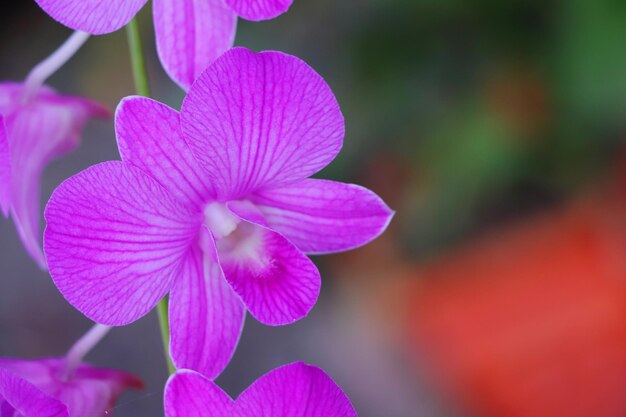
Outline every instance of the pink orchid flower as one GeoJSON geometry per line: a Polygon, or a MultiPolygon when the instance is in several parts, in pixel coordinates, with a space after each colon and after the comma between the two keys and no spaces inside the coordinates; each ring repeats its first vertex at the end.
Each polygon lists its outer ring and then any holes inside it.
{"type": "Polygon", "coordinates": [[[0,207],[5,217],[12,216],[19,235],[27,251],[41,268],[45,268],[45,261],[41,247],[40,214],[40,179],[43,171],[49,162],[72,151],[79,145],[81,131],[85,123],[92,117],[109,117],[109,112],[99,104],[79,97],[61,96],[48,87],[37,88],[31,97],[27,97],[24,83],[0,82],[0,207]]]}
{"type": "MultiPolygon", "coordinates": [[[[153,13],[158,55],[168,75],[184,89],[188,89],[193,82],[210,63],[232,46],[235,38],[237,16],[254,21],[271,19],[287,11],[293,0],[153,0],[153,13]]],[[[56,20],[73,29],[96,35],[113,32],[126,25],[147,2],[146,0],[36,0],[40,7],[56,20]]]]}
{"type": "Polygon", "coordinates": [[[214,383],[200,374],[189,370],[178,370],[169,380],[166,386],[164,398],[165,417],[194,417],[198,416],[225,417],[358,417],[348,398],[338,385],[321,369],[298,362],[278,368],[261,377],[246,390],[234,401],[214,383]]]}
{"type": "Polygon", "coordinates": [[[135,376],[118,370],[98,368],[82,362],[84,355],[110,330],[106,326],[96,325],[76,343],[64,358],[51,358],[27,361],[18,359],[0,358],[0,417],[100,417],[104,415],[111,415],[111,408],[124,390],[132,388],[139,389],[143,388],[143,382],[135,376]]]}
{"type": "Polygon", "coordinates": [[[239,339],[247,306],[252,316],[267,325],[284,325],[305,317],[318,299],[321,284],[318,270],[305,253],[316,254],[344,251],[363,245],[383,233],[393,213],[377,195],[357,185],[308,178],[333,160],[342,146],[345,122],[328,84],[303,61],[279,52],[255,53],[243,48],[234,48],[215,61],[193,85],[179,113],[160,103],[144,97],[128,97],[121,102],[116,113],[116,133],[122,161],[98,164],[65,181],[54,192],[46,208],[45,250],[52,279],[66,299],[91,320],[110,325],[125,325],[147,314],[169,290],[172,359],[177,367],[193,369],[215,378],[228,363],[239,339]]]}

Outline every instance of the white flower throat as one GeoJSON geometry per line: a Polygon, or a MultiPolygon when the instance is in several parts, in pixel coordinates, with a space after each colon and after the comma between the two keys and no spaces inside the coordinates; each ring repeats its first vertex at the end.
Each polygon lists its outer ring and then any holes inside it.
{"type": "Polygon", "coordinates": [[[219,255],[221,262],[229,262],[244,263],[249,267],[261,269],[267,266],[270,261],[263,247],[263,229],[251,223],[243,221],[239,217],[232,213],[226,204],[214,202],[206,205],[203,212],[204,218],[204,223],[211,232],[216,242],[217,251],[219,255]]]}
{"type": "Polygon", "coordinates": [[[233,214],[224,203],[209,203],[204,209],[204,223],[211,232],[216,240],[218,241],[230,235],[234,232],[241,221],[242,220],[233,214]]]}

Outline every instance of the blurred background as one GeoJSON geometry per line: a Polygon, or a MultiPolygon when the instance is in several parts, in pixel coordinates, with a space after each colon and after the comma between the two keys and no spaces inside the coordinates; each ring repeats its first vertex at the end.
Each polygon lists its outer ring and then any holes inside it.
{"type": "MultiPolygon", "coordinates": [[[[322,271],[324,287],[319,303],[308,318],[290,327],[268,328],[249,318],[235,358],[218,381],[233,397],[270,368],[299,359],[322,366],[349,394],[361,417],[624,417],[626,408],[626,2],[619,0],[343,0],[296,0],[289,13],[266,23],[240,22],[236,43],[257,50],[276,49],[300,56],[326,78],[338,98],[346,118],[347,131],[343,152],[318,176],[363,184],[380,194],[398,213],[387,232],[373,244],[350,253],[314,258],[322,271]]],[[[0,220],[0,356],[36,357],[62,354],[91,324],[61,298],[47,274],[39,271],[21,247],[11,222],[0,220]]],[[[127,369],[140,375],[148,384],[144,392],[126,394],[115,409],[117,417],[162,416],[161,395],[166,372],[154,313],[132,325],[112,332],[87,359],[95,363],[127,369]]],[[[50,85],[66,93],[88,96],[114,108],[121,97],[134,93],[125,34],[121,32],[91,39],[70,63],[49,80],[50,85]]],[[[60,45],[71,32],[50,19],[31,1],[0,2],[0,80],[21,80],[35,64],[60,45]]],[[[93,121],[83,135],[83,146],[75,153],[50,165],[43,180],[42,204],[63,179],[95,163],[118,158],[111,121],[93,121]]],[[[140,13],[154,97],[178,109],[184,94],[165,75],[156,60],[149,6],[140,13]]]]}

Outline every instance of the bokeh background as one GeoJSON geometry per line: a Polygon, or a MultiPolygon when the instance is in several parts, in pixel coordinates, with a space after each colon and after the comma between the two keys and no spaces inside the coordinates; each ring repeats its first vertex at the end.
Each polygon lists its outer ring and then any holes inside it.
{"type": "MultiPolygon", "coordinates": [[[[379,193],[398,212],[387,233],[371,245],[349,253],[314,258],[323,272],[324,286],[320,302],[308,318],[289,327],[269,328],[249,319],[234,359],[218,381],[234,397],[270,368],[299,359],[322,366],[348,393],[362,417],[578,417],[626,417],[626,2],[619,0],[343,0],[296,0],[290,11],[276,20],[262,23],[240,22],[236,43],[256,50],[277,49],[300,56],[321,73],[332,87],[346,116],[347,132],[343,153],[318,176],[363,184],[379,193]]],[[[0,220],[0,356],[36,357],[62,354],[91,324],[61,298],[49,278],[27,257],[10,222],[0,220]]],[[[161,395],[166,372],[154,313],[132,325],[115,330],[87,358],[98,364],[127,369],[140,375],[148,385],[143,392],[126,394],[115,409],[117,417],[162,416],[161,395]]],[[[70,63],[48,81],[63,92],[89,96],[114,108],[119,99],[134,92],[124,31],[91,39],[70,63]]],[[[22,80],[30,68],[59,46],[71,32],[50,19],[31,0],[0,2],[0,80],[22,80]]],[[[95,163],[118,158],[111,120],[90,122],[77,153],[51,164],[43,180],[42,205],[61,180],[95,163]]],[[[154,97],[178,108],[184,94],[161,71],[156,56],[148,6],[140,14],[154,97]]]]}

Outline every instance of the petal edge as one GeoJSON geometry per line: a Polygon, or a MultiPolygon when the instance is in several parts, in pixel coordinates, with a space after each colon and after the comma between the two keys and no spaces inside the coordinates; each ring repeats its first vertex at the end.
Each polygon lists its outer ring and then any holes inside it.
{"type": "Polygon", "coordinates": [[[42,9],[55,20],[72,29],[86,32],[96,35],[104,34],[116,31],[128,23],[145,4],[148,0],[109,0],[105,1],[97,0],[35,0],[42,9]]]}
{"type": "Polygon", "coordinates": [[[8,136],[3,116],[0,114],[0,208],[4,216],[8,218],[11,204],[12,184],[11,161],[8,136]]]}
{"type": "Polygon", "coordinates": [[[236,417],[263,416],[302,417],[326,417],[330,416],[357,417],[357,414],[349,399],[339,386],[320,368],[299,362],[278,367],[260,378],[241,394],[236,403],[236,417]]]}
{"type": "Polygon", "coordinates": [[[294,1],[292,0],[225,0],[228,5],[241,17],[247,20],[254,21],[268,20],[276,17],[286,12],[294,1]]]}
{"type": "Polygon", "coordinates": [[[191,417],[207,415],[207,410],[211,410],[210,417],[232,417],[231,413],[234,403],[232,399],[220,388],[207,378],[196,372],[189,370],[179,370],[169,378],[164,391],[164,399],[165,417],[191,417]]]}

